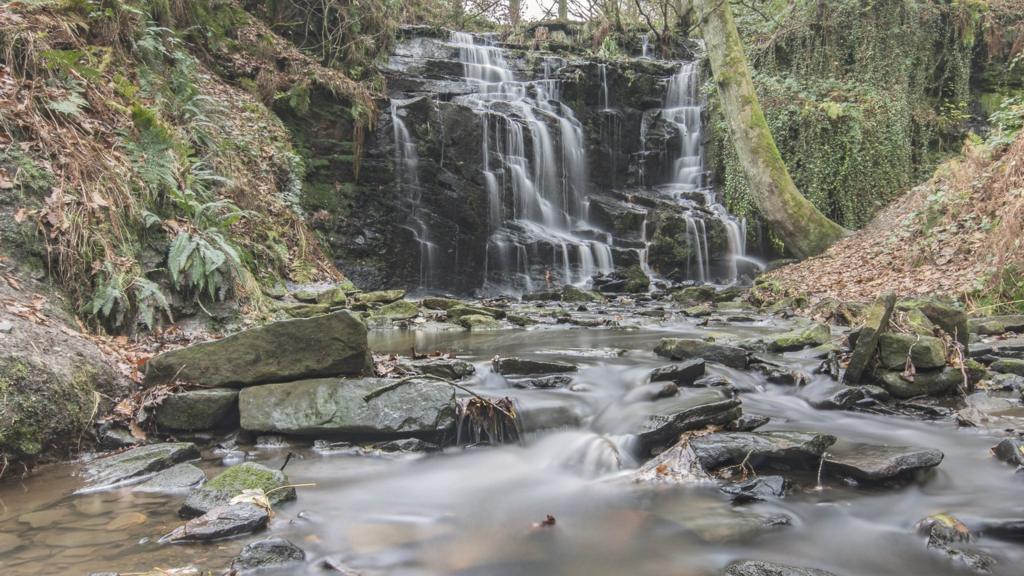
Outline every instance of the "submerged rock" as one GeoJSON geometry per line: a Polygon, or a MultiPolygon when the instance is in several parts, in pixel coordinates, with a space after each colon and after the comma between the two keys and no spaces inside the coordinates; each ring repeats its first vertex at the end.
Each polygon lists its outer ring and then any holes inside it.
{"type": "Polygon", "coordinates": [[[672,382],[653,383],[639,386],[629,391],[621,400],[624,403],[628,403],[648,401],[652,401],[677,395],[680,392],[678,386],[672,382]]]}
{"type": "Polygon", "coordinates": [[[345,374],[355,375],[372,372],[372,364],[367,343],[367,329],[361,320],[347,310],[309,319],[280,321],[244,331],[220,340],[203,343],[158,355],[147,363],[146,383],[151,385],[175,379],[211,386],[247,386],[264,383],[293,381],[298,379],[345,374]]]}
{"type": "Polygon", "coordinates": [[[781,497],[785,494],[786,480],[781,476],[760,476],[746,481],[722,486],[720,490],[725,493],[732,496],[734,503],[742,503],[767,500],[781,497]]]}
{"type": "Polygon", "coordinates": [[[816,323],[812,324],[812,325],[772,337],[768,342],[767,349],[776,352],[781,352],[797,350],[808,347],[813,347],[823,345],[830,341],[831,337],[831,331],[827,325],[816,323]]]}
{"type": "Polygon", "coordinates": [[[875,352],[880,337],[887,327],[896,299],[895,295],[889,293],[878,298],[866,311],[864,315],[864,324],[857,334],[856,341],[842,381],[847,384],[859,384],[875,352]]]}
{"type": "Polygon", "coordinates": [[[881,361],[884,366],[891,369],[902,370],[906,363],[908,356],[915,367],[919,369],[939,368],[946,365],[946,353],[945,346],[942,340],[936,337],[907,334],[885,333],[879,337],[879,352],[881,361]]]}
{"type": "Polygon", "coordinates": [[[162,428],[187,431],[212,429],[237,423],[237,405],[238,391],[230,388],[215,388],[186,391],[174,394],[164,399],[156,409],[156,422],[162,428]]]}
{"type": "Polygon", "coordinates": [[[662,338],[654,350],[656,354],[675,360],[684,360],[700,358],[708,362],[713,362],[740,369],[746,369],[748,361],[748,352],[742,348],[691,338],[662,338]]]}
{"type": "Polygon", "coordinates": [[[512,381],[511,385],[516,388],[525,389],[551,389],[567,387],[572,381],[572,377],[563,375],[555,375],[549,376],[512,381]]]}
{"type": "Polygon", "coordinates": [[[269,511],[263,507],[250,503],[240,503],[228,505],[219,506],[196,518],[192,519],[160,538],[159,543],[187,543],[211,541],[254,532],[266,526],[269,520],[269,511]]]}
{"type": "Polygon", "coordinates": [[[738,561],[730,564],[725,571],[725,576],[837,576],[833,573],[820,569],[799,567],[767,561],[738,561]]]}
{"type": "Polygon", "coordinates": [[[122,453],[98,459],[86,465],[83,471],[87,484],[83,490],[95,489],[122,484],[141,479],[146,475],[163,470],[184,461],[198,459],[200,455],[197,447],[191,443],[163,443],[137,447],[122,453]]]}
{"type": "Polygon", "coordinates": [[[295,488],[281,488],[288,485],[288,479],[283,471],[271,469],[255,462],[246,462],[228,468],[203,486],[192,491],[179,510],[179,515],[186,518],[199,516],[219,506],[228,504],[232,498],[241,494],[245,490],[259,490],[268,494],[268,501],[273,505],[296,498],[295,488]]]}
{"type": "Polygon", "coordinates": [[[681,386],[685,386],[690,385],[705,375],[705,361],[701,358],[694,358],[681,363],[671,365],[658,368],[652,371],[649,376],[649,382],[658,382],[669,381],[681,386]]]}
{"type": "Polygon", "coordinates": [[[1008,438],[999,442],[992,450],[993,455],[998,459],[1004,462],[1018,466],[1024,466],[1024,441],[1017,438],[1008,438]]]}
{"type": "Polygon", "coordinates": [[[727,425],[725,429],[729,431],[744,432],[750,432],[767,424],[772,419],[768,416],[751,414],[743,414],[741,417],[727,425]]]}
{"type": "Polygon", "coordinates": [[[493,362],[494,371],[503,375],[525,375],[548,374],[574,372],[577,371],[577,367],[571,364],[560,362],[537,360],[513,357],[507,358],[496,358],[493,362]]]}
{"type": "Polygon", "coordinates": [[[158,473],[151,478],[135,486],[132,490],[147,492],[183,492],[200,485],[206,480],[206,475],[202,470],[192,464],[185,463],[174,466],[158,473]]]}
{"type": "Polygon", "coordinates": [[[942,462],[944,455],[940,450],[898,446],[874,445],[858,443],[844,443],[829,450],[825,463],[825,469],[829,474],[861,481],[877,482],[891,480],[905,479],[917,472],[938,466],[942,462]]]}
{"type": "Polygon", "coordinates": [[[755,470],[762,468],[787,468],[817,465],[825,451],[837,440],[833,435],[803,432],[773,431],[771,432],[726,432],[716,433],[692,439],[691,443],[702,465],[708,470],[745,463],[755,470]]]}
{"type": "Polygon", "coordinates": [[[367,378],[358,380],[318,379],[245,388],[240,394],[239,401],[242,428],[251,431],[306,435],[326,434],[370,437],[433,434],[454,427],[455,389],[450,385],[429,379],[404,381],[400,384],[390,379],[367,378]]]}
{"type": "Polygon", "coordinates": [[[888,391],[878,386],[870,385],[851,386],[841,385],[839,389],[827,397],[810,401],[811,405],[818,409],[829,410],[847,410],[862,405],[870,405],[879,402],[886,402],[891,398],[888,391]]]}
{"type": "Polygon", "coordinates": [[[302,549],[284,538],[275,537],[249,543],[242,550],[239,555],[232,563],[232,568],[243,571],[274,567],[306,561],[306,554],[302,549]]]}

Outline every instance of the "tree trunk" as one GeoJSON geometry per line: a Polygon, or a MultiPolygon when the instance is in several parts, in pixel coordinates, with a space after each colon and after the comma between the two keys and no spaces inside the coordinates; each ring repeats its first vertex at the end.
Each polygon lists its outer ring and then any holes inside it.
{"type": "Polygon", "coordinates": [[[509,0],[509,16],[511,27],[517,31],[520,23],[522,0],[509,0]]]}
{"type": "Polygon", "coordinates": [[[568,4],[567,0],[559,0],[558,5],[558,20],[563,22],[568,20],[568,4]]]}
{"type": "Polygon", "coordinates": [[[826,217],[800,193],[791,178],[778,150],[766,121],[754,88],[743,47],[727,0],[693,0],[701,28],[723,112],[739,159],[749,184],[755,204],[771,228],[794,256],[804,258],[821,253],[846,234],[846,230],[826,217]]]}

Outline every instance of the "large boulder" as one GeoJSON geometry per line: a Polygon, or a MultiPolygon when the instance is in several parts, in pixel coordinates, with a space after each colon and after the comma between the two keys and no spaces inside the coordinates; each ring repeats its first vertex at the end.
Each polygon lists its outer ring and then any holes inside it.
{"type": "Polygon", "coordinates": [[[268,494],[268,502],[272,505],[296,499],[296,490],[292,487],[284,488],[289,485],[288,478],[283,471],[272,469],[254,462],[246,462],[230,467],[201,487],[193,489],[179,510],[179,515],[186,518],[196,517],[206,513],[216,507],[229,504],[231,499],[242,494],[244,490],[259,490],[268,494]]]}
{"type": "Polygon", "coordinates": [[[820,346],[830,341],[831,336],[831,332],[828,326],[820,323],[813,323],[811,325],[795,329],[772,338],[768,341],[768,349],[772,351],[779,352],[798,350],[807,347],[820,346]]]}
{"type": "Polygon", "coordinates": [[[656,354],[675,360],[687,360],[697,358],[702,358],[708,362],[713,362],[740,369],[746,369],[748,362],[748,352],[739,347],[690,338],[662,338],[654,350],[656,354]]]}
{"type": "Polygon", "coordinates": [[[203,343],[159,355],[149,361],[146,370],[146,383],[151,385],[176,379],[214,387],[221,386],[241,387],[274,382],[283,382],[324,376],[369,374],[373,368],[367,344],[367,328],[358,317],[347,311],[341,311],[308,319],[279,321],[238,333],[220,340],[203,343]]]}
{"type": "Polygon", "coordinates": [[[955,389],[960,385],[964,384],[963,373],[958,369],[948,367],[937,371],[922,371],[912,375],[907,375],[900,371],[889,371],[882,374],[880,380],[880,385],[895,398],[903,399],[925,395],[938,396],[947,394],[955,389]]]}
{"type": "Polygon", "coordinates": [[[163,429],[188,431],[212,429],[237,423],[237,404],[238,390],[229,388],[214,388],[186,391],[166,397],[156,409],[156,422],[163,429]]]}
{"type": "Polygon", "coordinates": [[[908,356],[916,368],[923,369],[940,368],[946,364],[946,353],[945,346],[942,340],[936,337],[893,333],[883,333],[879,339],[879,353],[882,364],[887,368],[902,370],[906,363],[908,356]]]}
{"type": "Polygon", "coordinates": [[[386,379],[367,378],[357,380],[317,379],[252,387],[242,390],[239,397],[241,425],[244,430],[305,435],[326,435],[383,437],[433,435],[454,426],[455,402],[455,389],[450,385],[433,380],[416,380],[398,381],[386,379]]]}
{"type": "Polygon", "coordinates": [[[878,298],[866,311],[863,318],[864,324],[858,333],[855,345],[845,372],[843,376],[843,382],[850,385],[860,383],[869,363],[874,356],[880,336],[886,329],[896,301],[896,296],[890,293],[878,298]]]}
{"type": "Polygon", "coordinates": [[[1004,315],[1000,316],[996,316],[977,318],[973,318],[969,320],[969,330],[974,333],[981,335],[1000,335],[1009,332],[1024,332],[1024,315],[1004,315]]]}

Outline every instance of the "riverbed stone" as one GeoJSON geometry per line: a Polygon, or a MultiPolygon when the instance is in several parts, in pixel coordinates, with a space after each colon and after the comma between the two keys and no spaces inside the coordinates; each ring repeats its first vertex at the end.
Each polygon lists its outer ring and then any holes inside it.
{"type": "Polygon", "coordinates": [[[289,564],[303,562],[306,557],[305,552],[295,544],[286,539],[278,537],[273,537],[249,543],[241,551],[239,555],[232,564],[233,569],[245,571],[284,566],[289,564]]]}
{"type": "Polygon", "coordinates": [[[603,296],[596,292],[585,290],[572,285],[567,285],[562,288],[561,298],[562,302],[573,303],[600,302],[604,300],[603,296]]]}
{"type": "Polygon", "coordinates": [[[597,420],[594,426],[615,433],[630,432],[635,434],[645,450],[668,445],[676,441],[683,432],[700,429],[712,424],[724,425],[737,419],[741,415],[740,401],[714,389],[687,390],[679,395],[651,402],[629,404],[618,410],[607,410],[597,420]]]}
{"type": "Polygon", "coordinates": [[[662,338],[654,350],[657,355],[676,360],[685,360],[697,358],[701,358],[708,362],[719,363],[733,368],[746,369],[748,362],[748,351],[738,347],[691,338],[662,338]]]}
{"type": "Polygon", "coordinates": [[[156,409],[156,422],[162,428],[183,431],[206,430],[237,424],[237,404],[238,390],[229,388],[213,388],[185,391],[166,397],[156,409]]]}
{"type": "Polygon", "coordinates": [[[432,435],[454,426],[455,400],[454,388],[447,384],[429,379],[414,379],[401,382],[389,379],[368,378],[355,380],[329,379],[308,380],[246,388],[240,393],[239,402],[242,429],[251,431],[306,435],[330,435],[374,437],[432,435]]]}
{"type": "Polygon", "coordinates": [[[344,287],[338,286],[321,292],[316,295],[316,302],[331,307],[341,307],[347,305],[349,298],[346,290],[344,287]]]}
{"type": "Polygon", "coordinates": [[[201,485],[206,479],[206,475],[201,469],[190,463],[182,463],[162,471],[145,481],[132,488],[136,491],[151,492],[183,492],[201,485]]]}
{"type": "Polygon", "coordinates": [[[1017,333],[1024,332],[1024,315],[1002,315],[977,318],[973,318],[969,320],[969,328],[972,333],[988,336],[1004,334],[1008,332],[1013,332],[1017,333]]]}
{"type": "Polygon", "coordinates": [[[419,315],[419,307],[413,302],[406,300],[399,300],[374,309],[369,313],[372,318],[388,320],[406,320],[414,318],[419,315]]]}
{"type": "Polygon", "coordinates": [[[245,462],[228,468],[201,487],[192,490],[179,510],[179,515],[185,518],[197,517],[219,506],[227,505],[232,498],[241,494],[245,490],[259,490],[268,494],[268,501],[272,505],[296,499],[296,492],[294,488],[282,488],[290,483],[285,473],[254,462],[245,462]]]}
{"type": "Polygon", "coordinates": [[[307,378],[338,375],[355,375],[373,372],[368,346],[366,325],[357,317],[347,310],[307,319],[279,321],[244,331],[216,341],[207,342],[158,355],[147,363],[146,384],[151,385],[177,379],[213,387],[241,387],[273,382],[284,382],[307,378]]]}
{"type": "Polygon", "coordinates": [[[886,367],[891,369],[902,370],[905,366],[908,355],[916,369],[925,369],[940,368],[946,364],[946,355],[945,344],[941,339],[931,336],[924,336],[886,332],[879,337],[879,351],[882,364],[886,367]]]}
{"type": "Polygon", "coordinates": [[[439,297],[427,297],[422,300],[421,303],[424,308],[432,310],[447,311],[456,306],[463,305],[462,301],[456,299],[439,297]]]}
{"type": "Polygon", "coordinates": [[[1019,376],[1024,376],[1024,360],[1012,358],[1001,358],[990,365],[991,371],[1007,374],[1013,374],[1019,376]]]}
{"type": "Polygon", "coordinates": [[[24,541],[17,535],[12,533],[0,532],[0,555],[14,550],[24,545],[24,541]]]}
{"type": "Polygon", "coordinates": [[[690,286],[677,291],[672,294],[672,300],[677,303],[687,306],[691,306],[714,301],[716,294],[715,288],[710,286],[690,286]]]}
{"type": "Polygon", "coordinates": [[[651,372],[648,379],[651,382],[661,382],[666,381],[673,382],[680,386],[686,386],[691,385],[697,380],[705,375],[706,364],[703,358],[694,358],[687,361],[658,368],[651,372]]]}
{"type": "Polygon", "coordinates": [[[875,300],[864,313],[863,320],[864,324],[858,333],[850,359],[843,377],[843,382],[847,384],[859,384],[876,350],[880,336],[885,331],[897,299],[894,294],[888,293],[875,300]]]}
{"type": "Polygon", "coordinates": [[[94,460],[84,467],[83,474],[86,479],[86,490],[127,483],[149,474],[163,470],[181,462],[198,459],[200,455],[197,447],[193,443],[182,442],[180,443],[161,443],[137,447],[118,454],[94,460]]]}
{"type": "Polygon", "coordinates": [[[724,429],[728,431],[743,432],[750,432],[764,426],[769,423],[771,419],[769,416],[745,413],[736,420],[728,424],[724,429]]]}
{"type": "Polygon", "coordinates": [[[732,562],[726,569],[723,576],[837,576],[831,572],[814,568],[799,567],[780,563],[754,560],[732,562]]]}
{"type": "Polygon", "coordinates": [[[269,511],[263,507],[246,502],[215,507],[201,516],[192,519],[160,538],[159,543],[188,543],[212,541],[255,532],[265,527],[269,520],[269,511]]]}
{"type": "Polygon", "coordinates": [[[757,477],[741,482],[723,485],[719,490],[731,496],[734,503],[743,503],[781,498],[785,494],[786,482],[785,477],[766,475],[757,477]]]}
{"type": "Polygon", "coordinates": [[[810,432],[773,431],[769,432],[721,432],[691,439],[691,444],[701,463],[707,470],[714,470],[726,466],[737,465],[744,461],[755,470],[762,468],[809,466],[817,465],[822,455],[836,440],[834,436],[810,432]]]}
{"type": "Polygon", "coordinates": [[[674,382],[653,382],[651,383],[638,386],[629,391],[621,400],[624,403],[653,401],[674,396],[679,393],[679,388],[674,382]]]}
{"type": "Polygon", "coordinates": [[[481,314],[468,314],[458,318],[458,324],[470,331],[497,330],[503,328],[500,321],[490,316],[481,314]]]}
{"type": "Polygon", "coordinates": [[[511,357],[503,358],[499,357],[494,360],[492,364],[495,372],[504,375],[527,375],[548,374],[576,372],[577,368],[575,365],[561,362],[537,360],[517,357],[511,357]]]}
{"type": "Polygon", "coordinates": [[[876,445],[860,443],[842,443],[831,448],[825,462],[825,470],[830,474],[859,481],[878,482],[906,478],[917,472],[936,467],[942,462],[944,455],[940,450],[902,446],[876,445]]]}
{"type": "Polygon", "coordinates": [[[963,384],[963,373],[958,369],[948,367],[937,371],[919,371],[911,377],[906,376],[900,371],[888,371],[881,374],[880,383],[894,398],[905,399],[923,395],[938,396],[947,394],[963,384]]]}
{"type": "Polygon", "coordinates": [[[403,299],[406,291],[399,289],[393,290],[385,290],[366,292],[355,294],[352,299],[356,302],[363,304],[388,304],[403,299]]]}
{"type": "Polygon", "coordinates": [[[412,369],[422,374],[426,374],[450,380],[460,380],[475,374],[475,366],[470,362],[463,360],[448,358],[443,359],[432,359],[425,361],[417,362],[412,365],[412,369]]]}
{"type": "Polygon", "coordinates": [[[461,304],[447,309],[447,317],[450,322],[457,322],[465,316],[476,315],[488,317],[492,319],[501,319],[505,317],[505,311],[499,308],[480,306],[473,306],[465,304],[461,304]]]}
{"type": "Polygon", "coordinates": [[[1024,466],[1024,441],[1018,438],[1007,438],[1000,441],[997,445],[992,448],[993,455],[998,459],[1004,462],[1018,466],[1024,466]]]}
{"type": "Polygon", "coordinates": [[[1024,359],[1024,337],[1014,337],[1002,339],[991,339],[985,342],[976,342],[969,345],[968,351],[971,358],[979,358],[990,355],[1013,358],[1024,359]]]}
{"type": "Polygon", "coordinates": [[[770,338],[767,345],[769,351],[780,352],[799,350],[808,347],[820,346],[830,341],[831,337],[831,330],[826,324],[814,323],[808,326],[796,329],[770,338]]]}
{"type": "Polygon", "coordinates": [[[530,378],[509,382],[513,387],[523,389],[551,389],[564,388],[570,385],[572,381],[572,377],[564,375],[553,375],[534,378],[530,378]]]}
{"type": "Polygon", "coordinates": [[[873,385],[847,386],[841,384],[839,389],[825,397],[810,400],[811,405],[818,409],[829,410],[847,410],[863,404],[872,404],[878,402],[886,402],[891,398],[890,393],[884,388],[873,385]]]}

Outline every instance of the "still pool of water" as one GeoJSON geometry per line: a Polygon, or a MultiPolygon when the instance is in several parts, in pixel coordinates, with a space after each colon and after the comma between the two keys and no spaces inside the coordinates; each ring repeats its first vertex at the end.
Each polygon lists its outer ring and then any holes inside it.
{"type": "MultiPolygon", "coordinates": [[[[834,385],[822,375],[802,389],[768,384],[759,375],[717,367],[708,368],[754,391],[742,394],[744,413],[772,416],[766,430],[826,431],[842,440],[939,448],[946,455],[942,465],[927,480],[897,489],[868,489],[832,482],[814,490],[813,482],[775,502],[735,506],[713,485],[653,488],[631,482],[627,471],[603,473],[601,466],[579,466],[578,447],[594,442],[595,434],[585,428],[532,434],[522,445],[447,450],[443,454],[383,456],[317,453],[298,440],[289,448],[248,448],[256,461],[279,468],[289,451],[297,453],[285,469],[293,483],[316,485],[299,489],[299,500],[279,506],[267,532],[205,545],[159,545],[156,539],[180,523],[175,512],[185,496],[133,492],[130,487],[84,495],[71,495],[80,485],[74,464],[46,467],[24,480],[0,484],[0,575],[85,574],[94,571],[136,572],[187,565],[216,570],[224,569],[245,543],[271,535],[285,536],[306,550],[309,563],[279,574],[331,574],[331,562],[365,574],[414,575],[714,575],[734,559],[762,559],[826,569],[842,575],[964,574],[964,570],[940,553],[928,550],[912,526],[927,515],[946,511],[963,517],[1008,518],[1024,516],[1024,477],[991,457],[989,450],[999,439],[995,433],[957,427],[953,421],[924,422],[905,417],[816,410],[805,399],[834,385]],[[764,528],[764,516],[789,516],[791,525],[764,528]],[[556,519],[553,527],[537,527],[549,514],[556,519]]],[[[594,415],[664,362],[650,351],[665,335],[719,334],[746,337],[787,329],[783,322],[766,320],[742,326],[698,327],[688,324],[636,329],[543,329],[483,333],[378,331],[370,337],[374,351],[449,350],[477,363],[477,375],[467,384],[491,393],[514,395],[521,402],[569,402],[594,415]],[[582,367],[574,382],[586,384],[587,392],[515,390],[491,371],[489,361],[495,354],[570,361],[582,367]]],[[[975,545],[998,560],[994,574],[1020,574],[1024,545],[983,538],[975,545]]],[[[796,353],[774,358],[810,373],[816,362],[796,353]]],[[[201,464],[212,477],[223,465],[209,453],[201,464]]]]}

